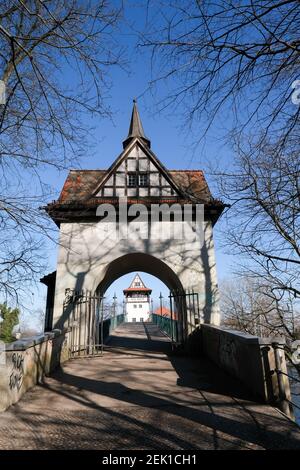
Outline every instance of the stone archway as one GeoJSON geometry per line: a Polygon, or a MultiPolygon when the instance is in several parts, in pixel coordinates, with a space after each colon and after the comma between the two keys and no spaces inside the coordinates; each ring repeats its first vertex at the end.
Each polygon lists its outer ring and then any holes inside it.
{"type": "Polygon", "coordinates": [[[165,284],[170,289],[170,303],[172,303],[172,311],[176,310],[178,318],[178,322],[179,335],[182,341],[188,332],[187,319],[187,311],[185,297],[185,290],[179,278],[173,270],[166,263],[154,256],[145,253],[133,252],[119,257],[110,262],[107,266],[103,277],[99,283],[96,290],[97,293],[101,298],[104,297],[105,293],[112,283],[121,277],[132,272],[142,271],[152,275],[165,284]]]}
{"type": "Polygon", "coordinates": [[[113,316],[112,320],[104,318],[103,303],[105,292],[114,281],[131,272],[142,271],[152,275],[163,282],[170,290],[170,312],[176,312],[176,318],[171,315],[171,337],[173,345],[173,328],[177,331],[175,342],[182,345],[188,333],[187,322],[187,307],[185,297],[186,293],[178,276],[165,262],[147,253],[132,252],[112,259],[99,273],[99,277],[95,276],[93,284],[97,287],[92,290],[66,289],[63,310],[63,314],[60,318],[62,325],[66,326],[69,336],[68,342],[72,357],[86,354],[91,355],[98,354],[99,350],[103,350],[103,340],[106,322],[109,321],[109,332],[118,325],[119,317],[113,316]]]}
{"type": "Polygon", "coordinates": [[[164,283],[172,291],[183,291],[183,287],[178,277],[172,269],[165,263],[161,260],[153,256],[146,253],[129,253],[118,258],[112,261],[107,265],[105,275],[99,283],[97,289],[100,293],[104,293],[113,282],[124,275],[136,271],[143,271],[156,277],[164,283]]]}

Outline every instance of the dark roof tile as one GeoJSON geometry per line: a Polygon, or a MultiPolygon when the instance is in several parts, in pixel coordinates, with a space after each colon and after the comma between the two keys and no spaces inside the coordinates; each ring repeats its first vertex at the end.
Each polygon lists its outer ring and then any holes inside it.
{"type": "MultiPolygon", "coordinates": [[[[107,173],[107,170],[71,170],[65,182],[59,198],[57,202],[61,204],[78,203],[86,202],[91,198],[95,198],[93,194],[98,185],[107,173]]],[[[200,170],[171,170],[169,173],[174,182],[179,188],[187,199],[190,197],[195,198],[203,202],[212,202],[213,199],[202,171],[200,170]]]]}
{"type": "Polygon", "coordinates": [[[90,198],[95,189],[104,176],[107,174],[107,170],[71,170],[69,173],[65,182],[58,200],[59,203],[82,202],[90,198]]]}

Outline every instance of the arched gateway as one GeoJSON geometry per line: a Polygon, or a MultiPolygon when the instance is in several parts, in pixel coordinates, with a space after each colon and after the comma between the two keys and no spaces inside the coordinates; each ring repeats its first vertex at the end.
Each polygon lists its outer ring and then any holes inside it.
{"type": "Polygon", "coordinates": [[[123,143],[123,151],[108,170],[71,170],[66,180],[58,200],[46,206],[46,210],[60,229],[57,271],[40,280],[48,286],[46,329],[61,328],[68,324],[71,313],[70,308],[65,308],[67,298],[72,293],[87,292],[101,299],[109,285],[122,275],[132,272],[144,271],[157,277],[169,287],[181,324],[183,341],[198,322],[219,325],[218,294],[213,237],[213,227],[224,209],[224,204],[213,198],[201,170],[167,170],[150,149],[150,141],[145,135],[135,101],[134,103],[128,136],[123,143]],[[194,312],[194,324],[189,323],[191,295],[194,312]]]}

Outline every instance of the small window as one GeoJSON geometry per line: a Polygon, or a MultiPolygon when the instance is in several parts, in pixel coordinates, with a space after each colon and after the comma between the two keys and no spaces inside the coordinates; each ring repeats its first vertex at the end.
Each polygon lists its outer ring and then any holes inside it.
{"type": "Polygon", "coordinates": [[[146,173],[143,173],[139,174],[139,186],[142,187],[147,187],[149,184],[148,174],[146,173]]]}
{"type": "Polygon", "coordinates": [[[142,308],[142,306],[143,305],[139,304],[139,308],[142,308]]]}
{"type": "Polygon", "coordinates": [[[136,187],[137,185],[137,177],[136,173],[129,173],[128,176],[128,187],[136,187]]]}
{"type": "Polygon", "coordinates": [[[136,287],[140,287],[141,286],[140,282],[136,282],[135,285],[136,287]]]}
{"type": "Polygon", "coordinates": [[[136,322],[136,318],[132,318],[132,322],[136,322]]]}
{"type": "Polygon", "coordinates": [[[134,304],[134,308],[137,308],[137,304],[134,304]]]}
{"type": "Polygon", "coordinates": [[[140,320],[140,322],[143,322],[143,317],[141,317],[140,320]]]}

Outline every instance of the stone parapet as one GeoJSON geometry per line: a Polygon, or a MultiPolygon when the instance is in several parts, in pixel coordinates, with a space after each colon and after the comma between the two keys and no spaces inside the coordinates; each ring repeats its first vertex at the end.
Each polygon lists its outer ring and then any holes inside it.
{"type": "Polygon", "coordinates": [[[276,345],[280,366],[280,370],[286,375],[287,369],[284,350],[285,340],[279,337],[266,338],[262,338],[241,332],[207,324],[203,324],[200,329],[201,335],[201,345],[203,353],[223,370],[241,381],[253,394],[257,398],[266,403],[275,404],[292,418],[292,408],[287,412],[287,407],[288,401],[282,404],[282,395],[289,400],[291,399],[290,388],[288,377],[284,375],[283,379],[284,385],[284,395],[279,389],[278,373],[276,365],[275,350],[274,344],[276,345]]]}
{"type": "Polygon", "coordinates": [[[19,401],[23,394],[29,389],[38,383],[43,382],[43,378],[54,370],[62,362],[68,359],[68,351],[66,337],[68,333],[60,330],[53,330],[44,334],[16,341],[5,345],[1,352],[0,363],[0,411],[3,411],[13,404],[19,401]]]}

